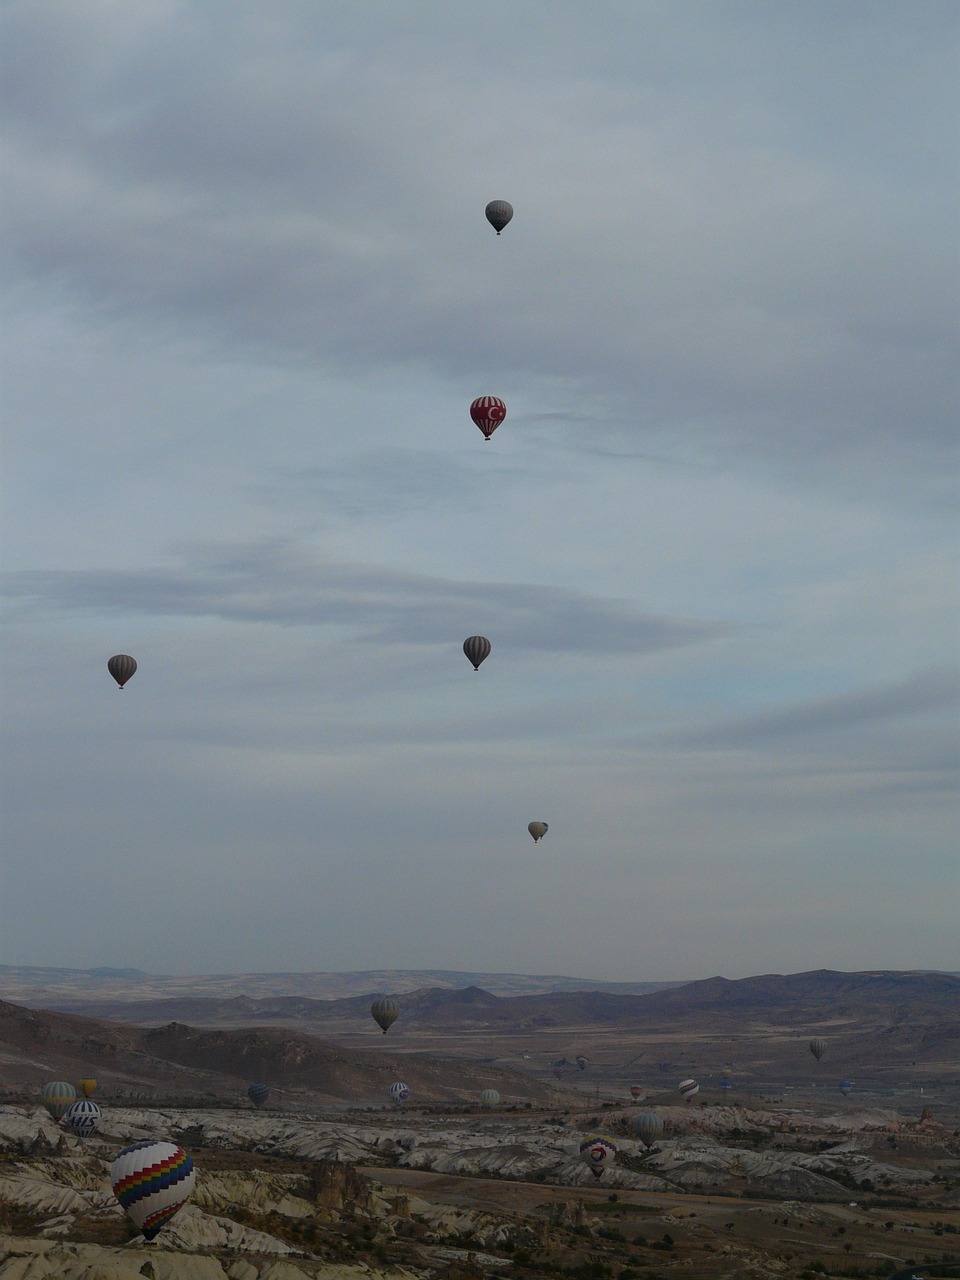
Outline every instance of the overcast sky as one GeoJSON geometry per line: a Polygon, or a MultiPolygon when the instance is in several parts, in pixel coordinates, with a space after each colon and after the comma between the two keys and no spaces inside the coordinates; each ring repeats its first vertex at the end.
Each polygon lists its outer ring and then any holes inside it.
{"type": "Polygon", "coordinates": [[[960,968],[958,838],[958,145],[960,10],[954,0],[457,0],[275,0],[7,0],[2,9],[5,261],[3,339],[4,865],[0,887],[0,962],[187,972],[435,967],[648,980],[836,968],[960,968]],[[508,417],[488,445],[468,416],[472,399],[500,395],[508,417]],[[140,669],[122,693],[105,670],[113,653],[132,653],[140,669]],[[488,200],[509,199],[516,215],[499,239],[483,216],[488,200]],[[475,674],[460,647],[477,632],[492,640],[492,654],[475,674]],[[551,827],[537,846],[525,830],[533,818],[551,827]]]}

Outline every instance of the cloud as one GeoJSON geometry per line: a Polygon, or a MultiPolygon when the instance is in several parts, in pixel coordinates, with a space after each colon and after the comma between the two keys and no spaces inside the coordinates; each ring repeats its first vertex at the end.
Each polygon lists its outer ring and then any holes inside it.
{"type": "Polygon", "coordinates": [[[179,569],[161,569],[17,572],[4,576],[5,592],[14,599],[39,601],[54,608],[150,617],[210,617],[229,621],[293,627],[351,627],[366,641],[426,645],[447,644],[452,635],[474,634],[482,626],[493,633],[497,646],[521,651],[626,654],[647,653],[710,640],[726,633],[719,623],[642,614],[627,606],[571,590],[527,584],[459,582],[385,568],[312,559],[283,542],[264,541],[242,545],[193,548],[179,569]]]}
{"type": "Polygon", "coordinates": [[[747,748],[759,749],[766,745],[819,735],[829,735],[879,724],[884,721],[948,712],[960,705],[960,670],[949,668],[933,668],[916,673],[907,678],[841,695],[814,699],[745,717],[733,717],[709,727],[685,730],[667,737],[674,745],[688,748],[737,750],[747,748]]]}

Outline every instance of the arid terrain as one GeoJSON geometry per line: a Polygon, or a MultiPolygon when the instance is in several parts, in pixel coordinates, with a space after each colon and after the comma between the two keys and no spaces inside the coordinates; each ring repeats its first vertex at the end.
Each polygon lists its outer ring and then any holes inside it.
{"type": "Polygon", "coordinates": [[[296,1280],[300,1277],[640,1277],[847,1277],[960,1274],[960,998],[960,979],[950,974],[814,974],[727,981],[715,979],[649,992],[535,991],[497,996],[476,986],[417,988],[401,993],[401,1016],[386,1036],[369,1019],[370,994],[322,999],[280,993],[205,995],[187,987],[179,997],[207,1015],[196,1024],[143,1016],[144,1026],[0,1002],[0,1278],[106,1280],[145,1275],[168,1280],[296,1280]],[[152,1245],[146,1244],[112,1197],[107,1171],[120,1147],[147,1138],[171,1138],[191,1152],[199,1173],[195,1195],[152,1245]],[[95,1077],[103,1118],[99,1132],[82,1142],[51,1120],[38,1101],[43,1082],[95,1077]],[[578,1144],[589,1131],[609,1134],[618,1152],[598,1181],[578,1156],[578,1144]],[[211,1025],[214,1006],[257,1003],[260,1016],[244,1027],[211,1025]],[[665,1127],[649,1151],[638,1139],[632,1120],[653,1108],[665,1127]],[[246,1102],[247,1083],[264,1080],[272,1094],[261,1112],[246,1102]],[[675,1086],[688,1075],[701,1082],[700,1093],[684,1105],[675,1086]],[[388,1085],[401,1078],[411,1091],[402,1108],[389,1102],[388,1085]],[[495,1110],[480,1105],[480,1090],[493,1088],[501,1095],[495,1110]],[[820,1063],[807,1050],[813,1035],[827,1043],[820,1063]]]}

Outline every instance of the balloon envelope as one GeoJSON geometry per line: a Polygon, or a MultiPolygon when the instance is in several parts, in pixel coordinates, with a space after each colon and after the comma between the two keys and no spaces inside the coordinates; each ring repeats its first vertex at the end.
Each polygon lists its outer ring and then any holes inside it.
{"type": "Polygon", "coordinates": [[[576,1057],[575,1061],[579,1070],[584,1070],[588,1064],[589,1059],[584,1055],[581,1054],[576,1057]]]}
{"type": "Polygon", "coordinates": [[[409,1098],[409,1090],[405,1083],[399,1081],[392,1084],[389,1089],[389,1095],[398,1106],[409,1098]]]}
{"type": "Polygon", "coordinates": [[[61,1082],[49,1082],[43,1086],[41,1093],[41,1101],[53,1119],[58,1122],[68,1109],[76,1100],[76,1090],[71,1083],[59,1081],[61,1082]]]}
{"type": "Polygon", "coordinates": [[[101,1120],[102,1113],[99,1105],[86,1098],[76,1100],[63,1115],[63,1122],[80,1138],[87,1138],[98,1128],[101,1120]]]}
{"type": "Polygon", "coordinates": [[[116,681],[121,689],[137,670],[137,662],[133,657],[123,654],[118,654],[110,658],[107,664],[109,672],[116,681]]]}
{"type": "Polygon", "coordinates": [[[528,831],[536,844],[548,832],[548,823],[541,821],[533,821],[528,824],[528,831]]]}
{"type": "Polygon", "coordinates": [[[512,205],[504,200],[493,200],[486,205],[485,212],[486,218],[494,228],[499,237],[501,231],[512,219],[514,211],[512,205]]]}
{"type": "Polygon", "coordinates": [[[194,1188],[196,1175],[192,1159],[179,1145],[165,1141],[135,1143],[121,1151],[111,1165],[111,1182],[114,1194],[131,1219],[148,1240],[153,1238],[167,1221],[187,1202],[194,1188]]]}
{"type": "Polygon", "coordinates": [[[480,1100],[483,1105],[492,1108],[496,1107],[500,1101],[500,1093],[495,1089],[484,1089],[480,1094],[480,1100]]]}
{"type": "Polygon", "coordinates": [[[371,1007],[371,1015],[385,1034],[389,1028],[399,1015],[400,1007],[396,1000],[384,997],[374,1001],[371,1007]]]}
{"type": "Polygon", "coordinates": [[[249,1099],[257,1109],[262,1108],[266,1103],[269,1097],[270,1091],[269,1087],[262,1083],[251,1083],[248,1087],[247,1091],[249,1099]]]}
{"type": "Polygon", "coordinates": [[[645,1091],[642,1086],[635,1085],[630,1087],[630,1093],[633,1099],[636,1100],[640,1098],[645,1091]]]}
{"type": "Polygon", "coordinates": [[[825,1050],[825,1041],[820,1038],[815,1038],[809,1042],[809,1050],[818,1062],[823,1057],[825,1050]]]}
{"type": "Polygon", "coordinates": [[[649,1149],[652,1145],[663,1132],[663,1121],[659,1115],[650,1111],[642,1111],[633,1118],[633,1126],[640,1141],[649,1149]]]}
{"type": "Polygon", "coordinates": [[[698,1094],[700,1086],[694,1079],[686,1079],[678,1085],[679,1092],[686,1102],[698,1094]]]}
{"type": "Polygon", "coordinates": [[[838,1087],[845,1098],[851,1092],[854,1086],[853,1082],[848,1080],[841,1080],[838,1085],[838,1087]]]}
{"type": "Polygon", "coordinates": [[[490,641],[485,637],[477,635],[469,637],[463,642],[463,652],[473,665],[475,671],[479,669],[480,664],[489,656],[492,647],[490,641]]]}
{"type": "Polygon", "coordinates": [[[579,1144],[579,1152],[581,1157],[597,1178],[601,1176],[607,1164],[613,1162],[617,1151],[616,1145],[612,1138],[605,1135],[590,1135],[579,1144]]]}
{"type": "Polygon", "coordinates": [[[470,415],[475,424],[480,430],[487,442],[506,416],[506,405],[499,397],[487,395],[476,398],[470,406],[470,415]]]}
{"type": "Polygon", "coordinates": [[[88,1097],[92,1095],[96,1089],[97,1083],[96,1079],[86,1078],[78,1081],[77,1088],[79,1093],[81,1093],[84,1097],[88,1097]]]}

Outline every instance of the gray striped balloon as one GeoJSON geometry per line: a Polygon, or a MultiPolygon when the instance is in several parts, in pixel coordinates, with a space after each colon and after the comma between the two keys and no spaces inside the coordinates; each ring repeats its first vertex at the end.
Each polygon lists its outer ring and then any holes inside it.
{"type": "Polygon", "coordinates": [[[473,665],[475,671],[479,669],[480,664],[488,657],[491,651],[491,642],[485,637],[477,635],[466,638],[463,644],[463,652],[473,665]]]}

